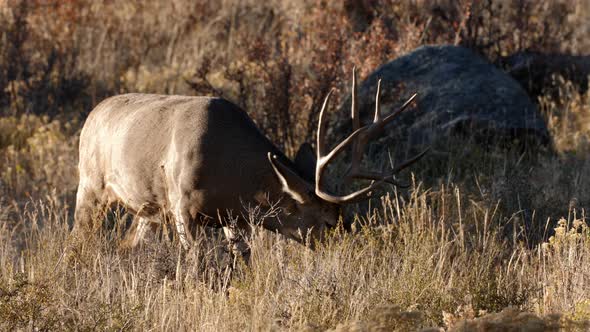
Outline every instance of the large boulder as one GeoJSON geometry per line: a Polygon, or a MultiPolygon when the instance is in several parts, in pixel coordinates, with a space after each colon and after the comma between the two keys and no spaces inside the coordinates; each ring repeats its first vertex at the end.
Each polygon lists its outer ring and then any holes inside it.
{"type": "Polygon", "coordinates": [[[535,97],[547,92],[546,89],[551,88],[554,83],[553,75],[559,75],[571,82],[578,88],[578,92],[582,94],[588,90],[588,77],[590,74],[590,56],[580,56],[564,54],[545,54],[537,52],[525,51],[513,54],[509,56],[498,59],[496,63],[521,84],[528,94],[535,97]]]}
{"type": "MultiPolygon", "coordinates": [[[[387,127],[386,137],[406,147],[415,147],[427,145],[444,146],[449,137],[459,135],[468,140],[488,144],[521,142],[545,144],[549,143],[549,134],[545,123],[534,104],[518,82],[486,60],[472,51],[463,47],[445,45],[443,46],[423,46],[410,53],[382,66],[370,75],[359,87],[359,111],[363,123],[370,122],[373,116],[376,87],[378,79],[382,79],[381,105],[383,114],[388,114],[398,107],[414,93],[418,94],[416,108],[408,110],[387,127]]],[[[350,118],[335,127],[334,138],[340,138],[351,131],[350,118]]],[[[343,103],[340,115],[350,110],[350,98],[343,103]]]]}

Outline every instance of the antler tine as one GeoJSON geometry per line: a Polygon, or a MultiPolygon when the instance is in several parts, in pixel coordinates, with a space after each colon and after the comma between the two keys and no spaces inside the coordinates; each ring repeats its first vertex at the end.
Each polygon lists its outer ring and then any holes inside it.
{"type": "Polygon", "coordinates": [[[333,87],[327,95],[325,99],[320,112],[318,128],[317,133],[317,140],[316,144],[317,152],[317,160],[320,160],[325,153],[326,148],[325,147],[325,131],[326,127],[325,112],[331,96],[334,91],[333,87]]]}
{"type": "MultiPolygon", "coordinates": [[[[360,168],[361,160],[362,162],[363,151],[368,140],[370,134],[363,137],[358,137],[354,142],[352,148],[351,165],[346,175],[349,179],[355,177],[361,173],[360,168]]],[[[373,123],[379,123],[381,120],[380,103],[381,79],[378,79],[377,90],[375,100],[375,112],[374,119],[373,123]]],[[[357,130],[360,126],[358,116],[358,110],[355,110],[353,105],[353,130],[357,130]],[[355,112],[357,117],[356,122],[357,122],[356,127],[354,124],[355,120],[354,116],[355,112]]],[[[356,93],[355,80],[355,73],[353,73],[353,93],[356,93]]],[[[353,95],[353,99],[357,98],[353,95]]]]}
{"type": "Polygon", "coordinates": [[[394,112],[385,117],[382,122],[384,126],[385,125],[392,121],[394,119],[400,114],[405,111],[408,107],[414,101],[417,96],[417,93],[414,93],[401,107],[394,112]]]}
{"type": "Polygon", "coordinates": [[[381,79],[378,80],[376,95],[375,100],[375,108],[374,123],[377,123],[381,121],[380,101],[381,81],[381,79]]]}
{"type": "MultiPolygon", "coordinates": [[[[357,131],[360,127],[360,121],[358,107],[357,95],[356,74],[356,67],[353,67],[352,87],[351,110],[351,114],[353,125],[353,131],[357,131]]],[[[352,150],[351,165],[347,173],[348,174],[358,172],[360,166],[361,158],[362,160],[363,142],[359,139],[355,139],[352,145],[352,150]]]]}
{"type": "Polygon", "coordinates": [[[402,184],[394,180],[393,176],[419,160],[430,150],[430,146],[423,151],[415,156],[403,162],[387,174],[383,173],[379,173],[367,171],[359,171],[356,173],[350,176],[357,179],[371,180],[376,181],[382,181],[400,187],[407,187],[407,185],[402,184]]]}
{"type": "Polygon", "coordinates": [[[386,183],[394,185],[398,187],[404,188],[408,186],[393,179],[393,174],[391,175],[385,175],[385,173],[381,173],[366,171],[358,171],[353,177],[353,178],[358,179],[371,180],[375,181],[379,181],[383,179],[386,183]]]}
{"type": "Polygon", "coordinates": [[[356,76],[356,66],[354,66],[353,69],[351,95],[352,93],[351,100],[351,116],[353,124],[353,131],[354,131],[360,128],[360,121],[358,109],[357,93],[356,76]]]}
{"type": "Polygon", "coordinates": [[[392,176],[397,173],[403,170],[414,163],[421,159],[430,149],[430,147],[427,147],[426,149],[413,157],[407,160],[406,160],[400,164],[392,171],[391,171],[389,176],[392,176]]]}
{"type": "Polygon", "coordinates": [[[345,204],[349,204],[357,202],[371,197],[363,197],[363,195],[368,194],[373,190],[379,186],[384,183],[390,183],[397,184],[392,178],[395,174],[421,159],[430,149],[429,147],[423,151],[410,159],[405,161],[398,166],[392,171],[388,175],[379,177],[373,177],[371,173],[366,173],[363,175],[367,175],[365,179],[373,180],[376,181],[362,189],[345,196],[339,197],[325,194],[324,196],[319,196],[333,203],[345,204]]]}

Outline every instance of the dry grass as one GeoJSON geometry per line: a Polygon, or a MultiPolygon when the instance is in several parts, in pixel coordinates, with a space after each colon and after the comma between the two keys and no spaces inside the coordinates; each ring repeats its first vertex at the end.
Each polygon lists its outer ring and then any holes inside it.
{"type": "Polygon", "coordinates": [[[587,37],[587,0],[541,3],[513,1],[500,8],[497,1],[345,1],[341,3],[317,1],[224,1],[214,5],[207,1],[186,1],[133,3],[73,1],[0,1],[0,35],[6,43],[0,44],[0,211],[0,330],[278,330],[387,331],[396,330],[505,331],[588,330],[590,317],[590,231],[585,211],[590,207],[590,95],[556,77],[557,89],[540,97],[539,103],[552,135],[554,151],[526,151],[483,147],[464,143],[438,148],[414,169],[414,186],[408,190],[385,190],[382,199],[351,208],[346,217],[356,220],[354,233],[335,232],[314,252],[262,230],[253,234],[251,263],[229,273],[229,259],[223,237],[215,231],[202,232],[194,249],[183,253],[175,240],[154,241],[130,252],[118,250],[127,215],[117,210],[110,215],[100,233],[84,241],[70,236],[76,182],[77,142],[82,116],[103,96],[126,91],[221,94],[245,107],[265,131],[291,154],[298,143],[312,136],[318,104],[332,84],[347,94],[344,82],[353,63],[360,64],[362,77],[385,61],[425,43],[452,42],[472,47],[491,59],[535,46],[540,51],[590,52],[587,37]]]}
{"type": "Polygon", "coordinates": [[[259,232],[251,239],[252,253],[250,266],[242,265],[229,276],[227,256],[222,239],[214,234],[199,237],[199,244],[188,253],[181,252],[178,243],[165,240],[149,244],[132,252],[119,252],[120,235],[116,228],[84,241],[70,237],[68,208],[54,198],[30,203],[21,212],[4,205],[2,216],[7,222],[1,231],[0,310],[1,329],[82,330],[106,329],[209,330],[264,330],[271,329],[360,331],[365,330],[406,330],[440,326],[467,332],[475,326],[495,326],[496,330],[528,326],[587,328],[589,290],[587,282],[590,233],[582,216],[560,221],[552,237],[542,244],[527,248],[517,232],[526,225],[515,222],[515,232],[507,236],[499,214],[465,198],[458,187],[436,191],[414,188],[409,196],[391,194],[383,198],[378,206],[360,221],[356,234],[335,232],[324,246],[313,252],[265,232],[259,232]],[[538,316],[520,311],[536,312],[538,316]]]}

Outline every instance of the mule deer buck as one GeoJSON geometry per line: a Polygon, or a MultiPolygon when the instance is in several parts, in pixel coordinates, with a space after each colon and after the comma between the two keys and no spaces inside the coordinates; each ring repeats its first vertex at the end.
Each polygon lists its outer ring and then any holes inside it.
{"type": "MultiPolygon", "coordinates": [[[[135,215],[135,220],[125,239],[132,246],[136,245],[148,229],[161,223],[162,216],[170,216],[175,222],[177,235],[184,249],[190,248],[192,238],[188,223],[222,227],[231,241],[234,235],[219,215],[227,210],[240,211],[246,203],[268,206],[270,201],[278,202],[279,212],[276,216],[263,220],[262,227],[303,243],[320,239],[325,229],[337,225],[340,205],[365,200],[376,187],[386,182],[395,184],[393,175],[421,158],[426,151],[400,164],[388,174],[360,170],[364,145],[383,130],[385,126],[408,107],[414,99],[415,94],[400,109],[382,118],[379,101],[380,81],[377,88],[374,122],[361,128],[357,108],[356,75],[353,70],[352,91],[352,119],[354,132],[329,152],[326,148],[326,111],[332,91],[326,97],[320,113],[317,135],[316,159],[309,145],[302,145],[293,163],[267,139],[243,110],[228,101],[219,98],[136,94],[127,94],[111,97],[100,103],[89,115],[80,136],[79,181],[75,214],[75,231],[92,228],[95,212],[118,202],[135,215]],[[352,162],[347,177],[373,181],[367,187],[344,196],[331,195],[324,188],[324,172],[332,160],[348,146],[352,146],[352,162]]],[[[237,227],[247,229],[247,221],[239,219],[237,227]]]]}

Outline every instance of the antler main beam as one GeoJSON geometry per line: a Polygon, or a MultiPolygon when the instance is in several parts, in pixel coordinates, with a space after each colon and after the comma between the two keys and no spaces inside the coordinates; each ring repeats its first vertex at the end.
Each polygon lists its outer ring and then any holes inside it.
{"type": "Polygon", "coordinates": [[[325,140],[326,123],[325,114],[333,89],[328,94],[325,99],[320,113],[317,136],[317,155],[315,193],[321,198],[330,202],[340,204],[352,203],[367,198],[363,196],[385,182],[396,185],[400,185],[392,179],[395,174],[417,161],[425,155],[428,149],[410,159],[403,162],[392,171],[388,173],[380,173],[361,170],[360,166],[364,149],[369,140],[381,133],[386,125],[392,121],[407,108],[415,99],[417,95],[413,95],[398,109],[384,118],[382,117],[380,107],[380,100],[381,80],[378,81],[375,103],[375,112],[373,122],[361,128],[358,110],[356,75],[356,68],[353,68],[351,110],[351,116],[353,124],[353,132],[333,149],[329,152],[326,151],[325,140]],[[322,176],[329,162],[349,145],[352,145],[352,162],[346,176],[350,178],[373,180],[372,184],[362,189],[345,196],[336,196],[322,191],[322,176]]]}

